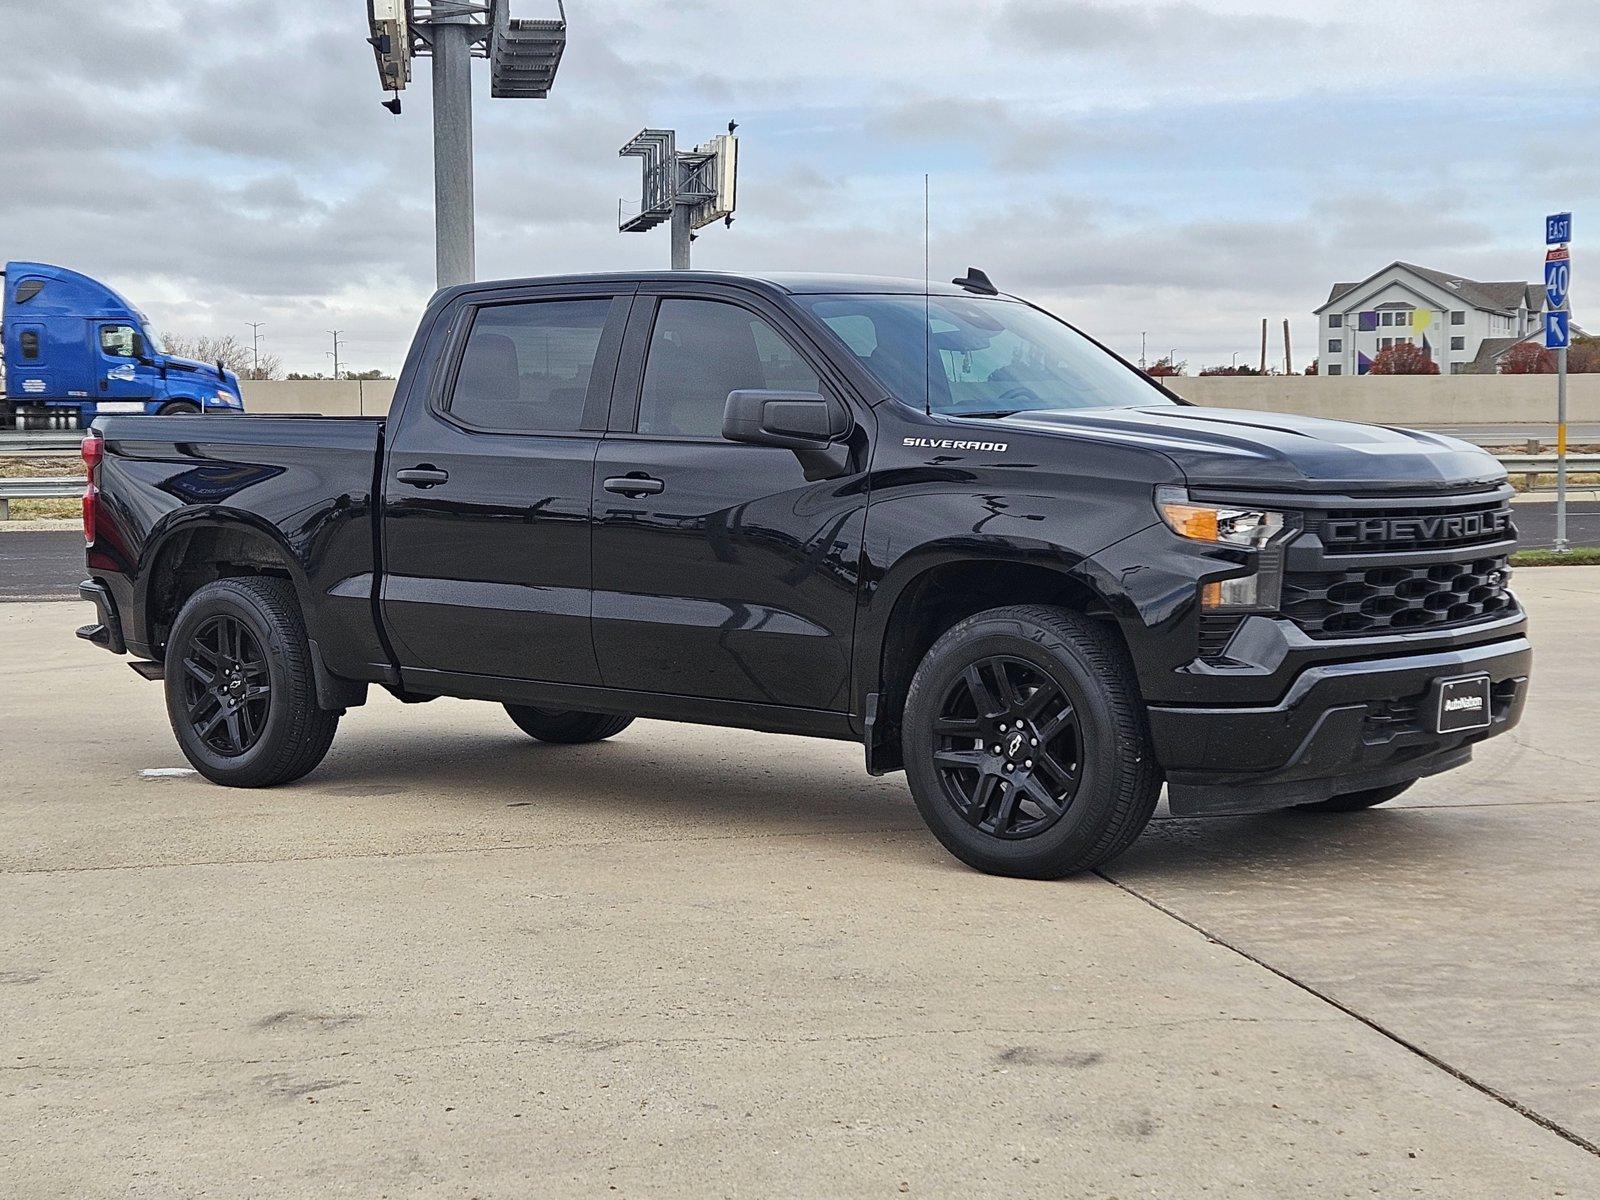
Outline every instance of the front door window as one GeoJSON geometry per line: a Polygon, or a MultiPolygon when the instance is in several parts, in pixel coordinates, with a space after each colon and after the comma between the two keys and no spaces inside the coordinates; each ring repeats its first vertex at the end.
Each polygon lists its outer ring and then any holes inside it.
{"type": "Polygon", "coordinates": [[[103,353],[110,357],[131,358],[136,357],[136,332],[133,326],[125,324],[102,325],[100,332],[100,344],[103,353]]]}

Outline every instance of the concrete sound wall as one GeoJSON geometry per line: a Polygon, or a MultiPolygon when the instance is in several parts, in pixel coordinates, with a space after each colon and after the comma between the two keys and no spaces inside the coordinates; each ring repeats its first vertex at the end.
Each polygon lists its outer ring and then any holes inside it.
{"type": "MultiPolygon", "coordinates": [[[[1162,381],[1187,400],[1210,406],[1296,413],[1374,423],[1424,427],[1469,424],[1555,423],[1556,379],[1553,375],[1369,376],[1359,377],[1235,377],[1229,376],[1181,377],[1162,381]]],[[[1568,421],[1600,421],[1600,373],[1569,376],[1568,421]]]]}
{"type": "Polygon", "coordinates": [[[296,380],[292,381],[241,381],[245,409],[248,413],[269,414],[314,414],[332,416],[360,415],[381,416],[387,413],[395,386],[395,380],[296,380]]]}
{"type": "MultiPolygon", "coordinates": [[[[1165,381],[1185,399],[1210,406],[1286,412],[1378,423],[1427,427],[1466,424],[1554,424],[1556,377],[1542,376],[1182,377],[1165,381]]],[[[396,381],[249,381],[243,384],[246,411],[260,413],[314,413],[326,415],[386,415],[396,381]]],[[[1569,378],[1569,421],[1600,422],[1600,374],[1584,374],[1569,378]]]]}

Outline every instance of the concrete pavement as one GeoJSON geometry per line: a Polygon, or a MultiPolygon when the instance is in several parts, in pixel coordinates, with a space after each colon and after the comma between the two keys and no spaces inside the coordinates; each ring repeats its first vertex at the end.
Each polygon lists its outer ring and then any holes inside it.
{"type": "Polygon", "coordinates": [[[856,746],[643,721],[598,747],[553,748],[526,740],[495,707],[450,701],[405,708],[383,696],[347,717],[327,763],[300,785],[254,793],[140,771],[181,767],[156,687],[72,635],[78,604],[0,605],[0,1176],[10,1194],[31,1197],[753,1195],[1581,1197],[1600,1194],[1595,835],[1592,632],[1600,569],[1564,568],[1518,574],[1535,619],[1539,677],[1522,730],[1386,808],[1352,816],[1159,821],[1106,875],[1047,885],[985,878],[951,861],[922,828],[899,777],[865,777],[856,746]]]}

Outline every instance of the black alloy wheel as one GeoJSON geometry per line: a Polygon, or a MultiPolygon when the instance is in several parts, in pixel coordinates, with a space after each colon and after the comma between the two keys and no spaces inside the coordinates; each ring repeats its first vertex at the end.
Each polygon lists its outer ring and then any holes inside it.
{"type": "Polygon", "coordinates": [[[256,745],[265,731],[272,704],[272,689],[266,655],[251,629],[241,619],[224,613],[204,621],[191,633],[182,658],[184,695],[187,716],[197,739],[213,752],[227,758],[238,758],[256,745]]]}
{"type": "Polygon", "coordinates": [[[183,754],[201,775],[221,785],[244,787],[270,787],[298,780],[318,765],[329,750],[343,709],[323,709],[318,700],[313,652],[293,583],[282,576],[241,576],[220,579],[200,586],[184,603],[172,625],[165,649],[164,691],[169,718],[183,754]]]}
{"type": "Polygon", "coordinates": [[[1073,704],[1059,685],[1035,665],[1017,657],[998,655],[975,660],[946,691],[935,726],[934,762],[946,800],[965,822],[986,834],[1003,839],[1027,838],[1045,832],[1063,816],[1077,794],[1084,751],[1084,732],[1073,704]]]}
{"type": "Polygon", "coordinates": [[[1148,820],[1160,790],[1161,774],[1151,750],[1147,718],[1130,656],[1114,626],[1058,606],[1026,604],[985,610],[957,622],[933,643],[912,676],[901,714],[901,740],[908,781],[917,809],[936,838],[958,859],[982,871],[1017,877],[1052,880],[1097,867],[1128,848],[1148,820]]]}

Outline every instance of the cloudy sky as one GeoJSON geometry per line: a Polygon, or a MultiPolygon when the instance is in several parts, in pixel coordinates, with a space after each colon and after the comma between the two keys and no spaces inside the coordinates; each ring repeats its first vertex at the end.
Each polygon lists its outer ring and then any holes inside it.
{"type": "MultiPolygon", "coordinates": [[[[921,275],[922,173],[933,176],[932,260],[939,278],[979,264],[1005,288],[1043,301],[1136,359],[1145,330],[1152,359],[1174,348],[1192,367],[1255,357],[1261,317],[1294,321],[1297,366],[1313,351],[1312,311],[1335,279],[1359,279],[1398,257],[1488,280],[1539,276],[1543,213],[1575,209],[1577,316],[1600,301],[1600,249],[1586,272],[1585,231],[1600,237],[1600,3],[1464,0],[1328,3],[1164,0],[785,0],[568,0],[569,48],[549,100],[490,100],[485,67],[475,80],[479,276],[666,266],[667,233],[617,234],[618,198],[638,199],[638,164],[615,150],[644,124],[674,126],[689,144],[741,122],[740,214],[733,229],[709,228],[695,245],[695,265],[715,269],[806,269],[921,275]]],[[[396,369],[434,279],[428,63],[420,62],[399,119],[382,110],[361,0],[0,0],[0,257],[51,260],[106,279],[147,311],[158,331],[248,336],[251,320],[290,370],[327,371],[328,328],[344,329],[348,365],[396,369]]],[[[511,0],[514,16],[550,16],[556,0],[511,0]]]]}

